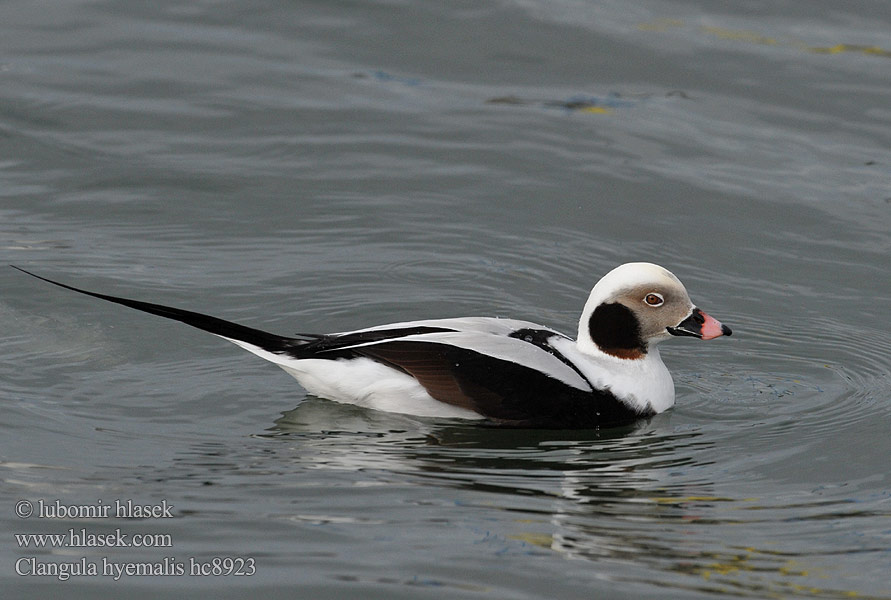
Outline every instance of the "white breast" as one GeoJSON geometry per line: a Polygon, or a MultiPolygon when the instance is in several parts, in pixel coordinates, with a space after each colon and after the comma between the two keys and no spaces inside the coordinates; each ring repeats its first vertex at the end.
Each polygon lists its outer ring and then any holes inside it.
{"type": "Polygon", "coordinates": [[[673,381],[669,371],[662,361],[657,347],[652,347],[644,357],[639,359],[624,359],[613,357],[599,351],[595,354],[581,352],[572,340],[558,339],[552,342],[555,348],[574,363],[595,388],[609,391],[633,409],[641,413],[650,411],[661,413],[674,405],[675,395],[673,381]]]}

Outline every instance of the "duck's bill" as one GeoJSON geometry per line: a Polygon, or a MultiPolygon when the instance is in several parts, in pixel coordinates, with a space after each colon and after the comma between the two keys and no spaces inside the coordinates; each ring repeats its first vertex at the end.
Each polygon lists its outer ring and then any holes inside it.
{"type": "Polygon", "coordinates": [[[674,327],[668,327],[667,330],[671,335],[680,336],[692,336],[705,340],[709,340],[723,336],[730,336],[732,333],[731,329],[698,308],[694,308],[690,316],[686,318],[674,327]]]}

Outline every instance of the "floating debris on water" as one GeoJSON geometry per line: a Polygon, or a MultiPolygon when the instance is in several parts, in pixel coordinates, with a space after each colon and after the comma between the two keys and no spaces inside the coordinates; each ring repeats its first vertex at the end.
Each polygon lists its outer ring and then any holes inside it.
{"type": "Polygon", "coordinates": [[[856,53],[887,58],[891,57],[891,50],[875,45],[853,44],[840,43],[830,46],[816,46],[797,39],[773,37],[753,31],[733,29],[709,25],[691,26],[681,19],[665,18],[638,24],[637,28],[642,31],[662,33],[676,29],[689,29],[710,36],[725,40],[761,45],[793,48],[803,51],[818,54],[856,53]]]}

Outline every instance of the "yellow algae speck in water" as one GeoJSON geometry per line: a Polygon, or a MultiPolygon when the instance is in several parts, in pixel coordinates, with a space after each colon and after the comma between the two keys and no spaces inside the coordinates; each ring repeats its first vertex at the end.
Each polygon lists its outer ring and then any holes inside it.
{"type": "Polygon", "coordinates": [[[593,114],[610,114],[614,111],[612,109],[607,107],[593,106],[586,106],[578,109],[579,112],[593,114]]]}
{"type": "Polygon", "coordinates": [[[862,53],[870,55],[875,55],[887,57],[891,57],[891,51],[882,48],[877,46],[868,46],[862,48],[862,53]]]}
{"type": "Polygon", "coordinates": [[[777,45],[780,43],[776,39],[764,36],[754,32],[742,30],[734,30],[711,26],[702,26],[700,30],[705,33],[713,35],[722,39],[726,39],[766,45],[777,45]]]}
{"type": "Polygon", "coordinates": [[[550,549],[553,543],[553,538],[550,534],[530,533],[522,533],[520,534],[508,535],[506,539],[521,541],[534,546],[550,549]]]}
{"type": "Polygon", "coordinates": [[[853,52],[877,56],[891,57],[891,51],[887,50],[875,45],[870,46],[841,44],[837,44],[833,46],[823,47],[805,47],[810,52],[824,54],[836,54],[848,52],[853,52]]]}
{"type": "MultiPolygon", "coordinates": [[[[697,28],[699,33],[710,35],[721,39],[763,45],[789,47],[802,51],[821,54],[859,53],[872,56],[891,57],[891,50],[875,45],[862,45],[841,43],[829,46],[812,46],[803,41],[786,38],[779,39],[767,36],[754,31],[732,29],[718,26],[702,25],[697,28]]],[[[673,28],[685,28],[689,26],[683,20],[674,18],[662,18],[651,21],[637,24],[637,28],[642,31],[653,32],[666,32],[673,28]]]]}
{"type": "Polygon", "coordinates": [[[841,53],[846,51],[847,46],[843,44],[836,44],[838,45],[827,47],[810,47],[809,50],[816,53],[834,54],[841,53]]]}
{"type": "Polygon", "coordinates": [[[637,29],[644,31],[664,31],[670,28],[679,27],[683,27],[684,23],[681,19],[663,18],[654,21],[637,24],[637,29]]]}

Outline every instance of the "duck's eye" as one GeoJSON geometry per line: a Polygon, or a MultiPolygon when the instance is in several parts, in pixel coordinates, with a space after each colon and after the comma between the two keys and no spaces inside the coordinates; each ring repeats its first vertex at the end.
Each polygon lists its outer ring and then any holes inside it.
{"type": "Polygon", "coordinates": [[[645,296],[644,300],[646,304],[650,306],[655,307],[661,306],[664,302],[664,298],[659,293],[651,292],[645,296]]]}

